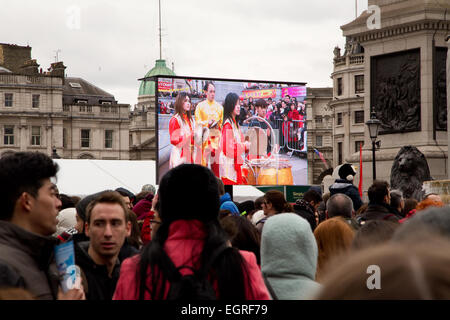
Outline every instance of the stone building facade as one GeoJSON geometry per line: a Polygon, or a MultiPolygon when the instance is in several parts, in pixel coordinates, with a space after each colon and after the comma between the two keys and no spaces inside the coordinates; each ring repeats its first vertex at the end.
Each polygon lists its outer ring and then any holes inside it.
{"type": "Polygon", "coordinates": [[[328,169],[333,167],[333,126],[332,111],[329,104],[333,97],[333,88],[307,88],[307,95],[305,100],[307,113],[307,136],[308,152],[307,156],[308,164],[308,184],[320,184],[328,169]],[[322,153],[327,164],[326,166],[314,150],[315,149],[322,153]]]}
{"type": "Polygon", "coordinates": [[[72,159],[84,158],[95,159],[129,159],[128,129],[129,123],[129,105],[117,103],[112,95],[82,79],[65,77],[65,67],[62,62],[53,63],[49,71],[44,73],[35,60],[31,60],[31,47],[27,47],[5,44],[0,44],[0,155],[10,152],[19,151],[38,151],[57,157],[72,159]]]}
{"type": "Polygon", "coordinates": [[[373,180],[372,173],[372,143],[365,123],[373,111],[382,124],[378,140],[381,146],[376,152],[377,179],[390,180],[390,173],[393,161],[401,147],[410,144],[415,146],[426,156],[433,178],[438,179],[448,177],[447,168],[448,149],[447,142],[447,129],[446,90],[449,81],[445,79],[445,60],[447,56],[447,47],[444,39],[450,28],[450,14],[445,14],[450,8],[450,2],[443,0],[368,0],[369,6],[375,5],[381,10],[378,18],[375,12],[364,11],[357,19],[341,27],[343,34],[347,39],[347,49],[342,58],[336,49],[333,75],[335,96],[332,103],[334,122],[334,165],[347,161],[359,166],[359,153],[355,151],[355,141],[364,141],[363,154],[363,189],[367,190],[373,180]],[[355,93],[357,81],[351,78],[359,75],[363,75],[364,92],[355,93]],[[363,111],[363,121],[355,123],[355,111],[363,111]],[[379,20],[380,27],[369,25],[375,18],[379,20]]]}

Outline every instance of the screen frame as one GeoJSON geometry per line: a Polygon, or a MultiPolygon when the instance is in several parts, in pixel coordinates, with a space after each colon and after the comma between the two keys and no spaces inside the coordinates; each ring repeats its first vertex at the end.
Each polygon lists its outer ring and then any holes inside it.
{"type": "MultiPolygon", "coordinates": [[[[277,84],[297,86],[305,86],[307,91],[307,82],[283,81],[258,80],[250,79],[236,79],[220,78],[210,77],[188,76],[166,75],[153,75],[155,76],[146,77],[138,79],[138,81],[155,81],[155,138],[156,146],[155,175],[158,186],[162,177],[159,176],[159,119],[158,115],[159,95],[159,89],[157,84],[160,78],[165,79],[169,78],[172,79],[180,79],[184,80],[188,79],[193,80],[218,81],[231,82],[245,82],[264,83],[277,84]]],[[[254,187],[258,187],[255,184],[254,187]]]]}

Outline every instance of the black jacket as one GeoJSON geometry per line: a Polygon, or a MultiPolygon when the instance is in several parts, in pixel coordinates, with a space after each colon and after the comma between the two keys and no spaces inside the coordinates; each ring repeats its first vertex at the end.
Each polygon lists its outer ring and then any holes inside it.
{"type": "Polygon", "coordinates": [[[109,278],[107,267],[104,265],[97,265],[88,254],[89,242],[82,242],[75,245],[75,262],[81,269],[87,281],[87,288],[84,288],[87,300],[112,300],[112,299],[120,273],[120,263],[118,258],[116,264],[110,277],[109,278]]]}
{"type": "Polygon", "coordinates": [[[310,204],[303,200],[297,200],[293,207],[295,213],[307,220],[310,225],[313,233],[316,227],[316,220],[315,216],[314,209],[310,204]]]}
{"type": "Polygon", "coordinates": [[[54,247],[57,243],[56,239],[52,237],[44,237],[27,231],[12,223],[4,221],[0,221],[0,287],[20,287],[30,292],[36,299],[49,300],[53,300],[57,298],[57,294],[59,283],[59,279],[54,258],[54,247]]]}
{"type": "Polygon", "coordinates": [[[361,206],[363,204],[361,198],[359,194],[359,190],[349,181],[344,179],[336,179],[334,184],[329,187],[330,192],[331,196],[338,193],[342,193],[348,196],[352,199],[354,210],[357,211],[361,206]]]}
{"type": "Polygon", "coordinates": [[[369,203],[369,204],[365,212],[360,216],[359,221],[380,220],[385,220],[397,222],[399,220],[398,219],[395,214],[394,214],[389,210],[391,209],[389,205],[385,204],[379,204],[369,203]]]}

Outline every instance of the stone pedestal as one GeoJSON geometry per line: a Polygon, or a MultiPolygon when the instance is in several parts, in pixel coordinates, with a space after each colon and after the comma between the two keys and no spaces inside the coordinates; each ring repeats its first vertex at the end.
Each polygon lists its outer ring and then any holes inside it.
{"type": "MultiPolygon", "coordinates": [[[[447,72],[447,114],[449,114],[450,110],[450,62],[450,35],[447,39],[447,45],[448,49],[447,58],[447,62],[446,66],[447,72]]],[[[447,124],[448,128],[447,127],[448,137],[448,142],[450,142],[450,123],[448,120],[447,124]]],[[[448,162],[448,168],[447,173],[449,173],[448,178],[450,178],[450,162],[448,162]]]]}
{"type": "MultiPolygon", "coordinates": [[[[379,57],[414,50],[419,53],[420,77],[420,92],[419,105],[420,119],[416,128],[410,128],[408,132],[402,130],[392,133],[379,135],[377,139],[381,141],[381,147],[376,153],[377,179],[390,181],[390,172],[395,157],[402,146],[412,145],[418,148],[426,157],[430,170],[431,176],[435,179],[448,179],[448,133],[444,131],[435,131],[433,113],[433,36],[436,47],[446,47],[446,27],[450,19],[450,14],[443,21],[446,6],[450,10],[450,2],[435,3],[425,0],[374,0],[370,3],[381,7],[381,29],[369,29],[366,22],[371,16],[367,11],[354,21],[341,27],[345,36],[353,37],[364,47],[365,61],[365,99],[364,103],[365,121],[369,119],[376,98],[382,92],[375,92],[371,87],[376,77],[372,73],[374,69],[374,61],[379,57]]],[[[363,152],[363,189],[367,190],[372,183],[372,144],[366,127],[365,134],[365,142],[363,152]]],[[[349,156],[346,160],[359,166],[359,153],[355,153],[349,156]]],[[[409,110],[414,106],[409,101],[403,108],[409,110]]],[[[402,72],[399,72],[395,81],[401,82],[402,72]]],[[[400,104],[393,104],[398,109],[400,104]]],[[[447,76],[447,88],[449,82],[447,76]]]]}
{"type": "Polygon", "coordinates": [[[428,193],[435,193],[439,195],[444,203],[448,205],[450,204],[450,180],[437,180],[435,181],[427,181],[423,183],[423,189],[425,190],[425,194],[428,193]]]}

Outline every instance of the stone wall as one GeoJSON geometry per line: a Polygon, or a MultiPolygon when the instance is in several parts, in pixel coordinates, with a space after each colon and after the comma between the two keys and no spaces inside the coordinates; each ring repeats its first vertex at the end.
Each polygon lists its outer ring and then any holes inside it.
{"type": "Polygon", "coordinates": [[[14,45],[6,44],[0,44],[0,64],[14,73],[20,73],[21,69],[20,69],[27,61],[31,59],[31,47],[26,47],[14,45]]]}

